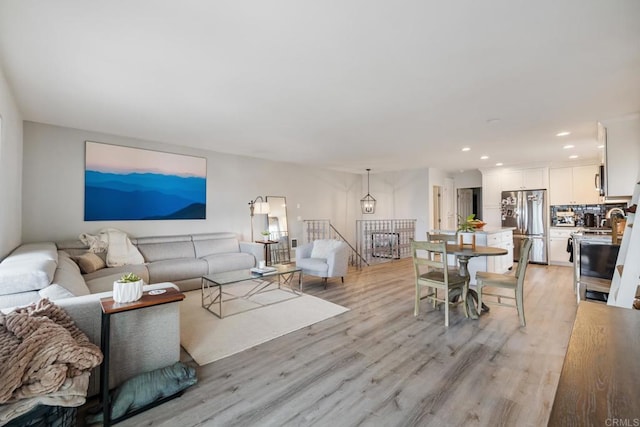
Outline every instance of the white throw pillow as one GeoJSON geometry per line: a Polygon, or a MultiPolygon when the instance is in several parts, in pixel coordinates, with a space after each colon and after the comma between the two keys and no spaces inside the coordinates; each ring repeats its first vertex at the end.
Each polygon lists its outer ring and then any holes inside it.
{"type": "Polygon", "coordinates": [[[50,284],[54,276],[57,265],[56,261],[47,259],[34,259],[32,260],[24,259],[19,261],[6,262],[0,263],[0,295],[4,295],[30,291],[36,291],[44,288],[50,284]]]}
{"type": "Polygon", "coordinates": [[[336,248],[340,246],[341,242],[337,240],[316,240],[313,242],[313,246],[311,254],[311,258],[321,258],[325,259],[328,258],[329,254],[335,251],[336,248]]]}

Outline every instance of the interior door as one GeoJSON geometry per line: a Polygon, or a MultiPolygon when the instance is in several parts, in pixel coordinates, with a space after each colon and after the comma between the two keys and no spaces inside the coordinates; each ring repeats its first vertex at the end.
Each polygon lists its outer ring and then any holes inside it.
{"type": "Polygon", "coordinates": [[[442,190],[440,186],[433,186],[433,228],[440,230],[442,225],[441,202],[441,194],[442,190]]]}

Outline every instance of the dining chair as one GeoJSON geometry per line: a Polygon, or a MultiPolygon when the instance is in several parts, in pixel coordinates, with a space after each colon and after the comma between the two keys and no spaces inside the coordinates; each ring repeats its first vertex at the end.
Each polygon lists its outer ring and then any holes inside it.
{"type": "Polygon", "coordinates": [[[468,286],[467,278],[460,276],[456,270],[448,268],[447,263],[446,241],[415,241],[411,240],[411,250],[413,259],[416,283],[414,316],[418,316],[420,301],[425,298],[432,301],[435,308],[438,303],[443,303],[445,308],[445,326],[449,327],[449,306],[463,303],[465,317],[468,317],[467,306],[462,302],[466,301],[468,286]],[[456,302],[450,300],[449,291],[460,287],[462,294],[462,298],[456,302]],[[427,294],[423,297],[421,293],[423,287],[427,287],[427,294]],[[443,295],[438,298],[438,290],[442,291],[443,295]]]}
{"type": "MultiPolygon", "coordinates": [[[[457,243],[457,233],[453,234],[445,234],[434,232],[427,232],[427,241],[433,242],[436,241],[443,241],[450,244],[453,244],[457,243]]],[[[458,271],[456,255],[448,254],[449,260],[448,258],[449,269],[451,272],[454,268],[456,272],[458,271]]]]}
{"type": "Polygon", "coordinates": [[[520,256],[514,276],[480,271],[476,273],[476,287],[478,298],[478,307],[481,307],[483,302],[483,296],[489,296],[496,297],[497,301],[489,301],[495,304],[517,308],[518,313],[521,325],[526,326],[523,297],[523,290],[526,270],[528,263],[533,240],[529,238],[523,240],[520,251],[520,256]],[[484,291],[485,287],[508,289],[515,291],[514,297],[497,293],[489,293],[484,291]],[[502,299],[515,300],[515,305],[511,304],[502,303],[502,299]]]}

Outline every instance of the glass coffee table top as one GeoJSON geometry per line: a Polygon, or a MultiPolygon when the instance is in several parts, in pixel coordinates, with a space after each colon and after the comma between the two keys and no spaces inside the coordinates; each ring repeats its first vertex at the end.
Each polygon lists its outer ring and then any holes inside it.
{"type": "Polygon", "coordinates": [[[203,279],[214,283],[217,285],[222,285],[231,284],[254,279],[265,278],[272,276],[292,273],[301,271],[302,270],[294,265],[296,264],[277,264],[279,265],[268,266],[276,269],[274,271],[262,274],[252,272],[250,269],[237,270],[220,273],[210,274],[203,276],[203,279]]]}
{"type": "Polygon", "coordinates": [[[248,269],[238,270],[206,275],[202,277],[202,307],[221,318],[285,301],[302,295],[301,288],[302,270],[293,264],[281,264],[265,267],[271,271],[260,273],[248,269]],[[279,296],[276,298],[264,297],[268,293],[279,296]],[[294,280],[297,272],[297,290],[294,280]]]}

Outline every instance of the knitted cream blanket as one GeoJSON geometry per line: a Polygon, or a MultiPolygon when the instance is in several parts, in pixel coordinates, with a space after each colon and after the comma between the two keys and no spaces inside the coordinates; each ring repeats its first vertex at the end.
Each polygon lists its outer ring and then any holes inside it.
{"type": "Polygon", "coordinates": [[[58,392],[68,378],[74,379],[101,363],[102,353],[75,324],[67,313],[47,299],[43,299],[29,306],[17,309],[7,314],[0,313],[0,404],[58,392]]]}

